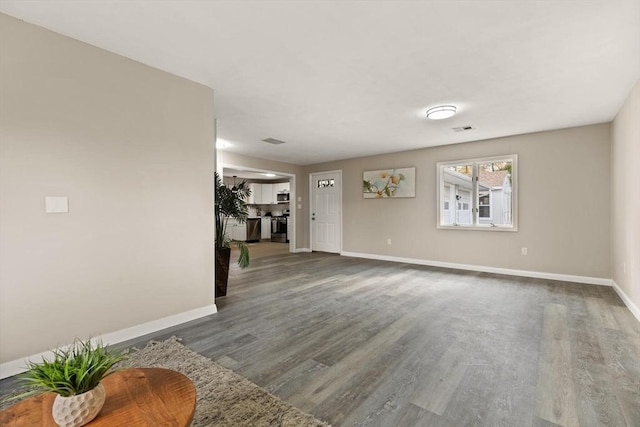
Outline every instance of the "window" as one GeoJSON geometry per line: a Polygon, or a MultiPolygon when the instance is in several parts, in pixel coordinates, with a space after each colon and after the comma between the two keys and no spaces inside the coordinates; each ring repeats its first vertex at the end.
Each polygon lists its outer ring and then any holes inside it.
{"type": "Polygon", "coordinates": [[[508,155],[492,158],[474,159],[437,163],[438,179],[438,228],[502,230],[517,231],[516,201],[517,165],[517,155],[508,155]]]}
{"type": "Polygon", "coordinates": [[[485,191],[480,193],[479,200],[479,218],[491,218],[490,201],[490,193],[485,191]]]}
{"type": "Polygon", "coordinates": [[[332,179],[327,179],[317,180],[317,188],[335,187],[335,181],[332,177],[332,179]]]}

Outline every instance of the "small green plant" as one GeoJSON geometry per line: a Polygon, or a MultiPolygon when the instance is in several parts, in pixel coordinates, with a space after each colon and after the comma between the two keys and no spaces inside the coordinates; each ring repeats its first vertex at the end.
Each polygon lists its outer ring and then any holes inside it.
{"type": "Polygon", "coordinates": [[[28,383],[33,391],[28,394],[31,394],[41,391],[52,391],[62,396],[67,397],[84,393],[96,387],[102,379],[110,374],[110,369],[118,362],[124,359],[126,355],[119,351],[107,349],[100,341],[93,345],[91,340],[86,341],[76,340],[72,345],[66,348],[60,348],[53,350],[54,356],[52,360],[42,359],[41,364],[29,361],[27,365],[28,370],[20,377],[24,382],[28,383]]]}

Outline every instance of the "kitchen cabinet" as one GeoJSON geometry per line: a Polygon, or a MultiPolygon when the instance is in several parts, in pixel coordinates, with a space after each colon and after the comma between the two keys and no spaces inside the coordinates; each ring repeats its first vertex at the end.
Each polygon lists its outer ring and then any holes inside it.
{"type": "Polygon", "coordinates": [[[273,184],[273,198],[274,202],[277,202],[277,197],[276,195],[280,193],[288,193],[290,189],[290,184],[287,182],[283,183],[279,183],[273,184]]]}
{"type": "Polygon", "coordinates": [[[227,223],[227,235],[233,240],[242,241],[246,241],[246,223],[239,224],[236,220],[229,219],[227,223]]]}
{"type": "Polygon", "coordinates": [[[261,239],[264,240],[270,240],[271,236],[271,218],[269,217],[263,217],[261,220],[261,239]]]}
{"type": "Polygon", "coordinates": [[[246,224],[242,223],[244,224],[237,224],[234,228],[233,236],[233,240],[240,241],[247,241],[246,224]]]}
{"type": "Polygon", "coordinates": [[[251,189],[251,193],[247,201],[248,204],[261,204],[262,202],[262,184],[256,183],[250,183],[248,184],[250,191],[251,189]]]}
{"type": "Polygon", "coordinates": [[[242,242],[246,242],[247,238],[247,224],[238,224],[234,227],[233,236],[233,240],[238,240],[242,242]]]}
{"type": "Polygon", "coordinates": [[[247,204],[277,204],[277,194],[289,193],[290,189],[290,184],[286,182],[284,183],[269,184],[251,183],[247,184],[251,190],[251,194],[247,200],[247,204]]]}
{"type": "Polygon", "coordinates": [[[271,204],[276,202],[274,202],[273,191],[273,184],[261,184],[261,204],[271,204]]]}

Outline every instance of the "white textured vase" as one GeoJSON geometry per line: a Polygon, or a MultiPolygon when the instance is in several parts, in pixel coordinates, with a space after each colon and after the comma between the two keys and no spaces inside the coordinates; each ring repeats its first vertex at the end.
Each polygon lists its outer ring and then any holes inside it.
{"type": "Polygon", "coordinates": [[[54,421],[61,427],[77,427],[82,426],[88,423],[96,417],[104,405],[106,395],[104,387],[101,382],[94,389],[79,395],[65,397],[58,395],[54,401],[52,411],[54,421]]]}

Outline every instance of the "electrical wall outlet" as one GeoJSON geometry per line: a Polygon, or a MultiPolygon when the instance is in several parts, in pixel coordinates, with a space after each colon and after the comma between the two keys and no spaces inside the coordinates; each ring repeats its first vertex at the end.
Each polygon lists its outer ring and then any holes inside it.
{"type": "Polygon", "coordinates": [[[391,238],[388,238],[387,240],[387,244],[390,245],[392,244],[392,242],[391,238]]]}
{"type": "Polygon", "coordinates": [[[523,255],[527,255],[528,253],[528,249],[526,247],[522,247],[524,248],[521,248],[521,254],[523,255]]]}

